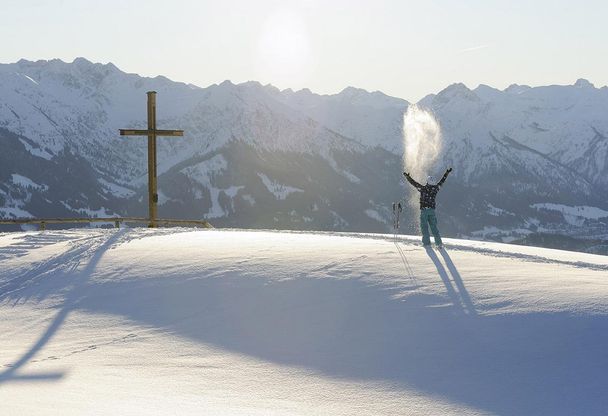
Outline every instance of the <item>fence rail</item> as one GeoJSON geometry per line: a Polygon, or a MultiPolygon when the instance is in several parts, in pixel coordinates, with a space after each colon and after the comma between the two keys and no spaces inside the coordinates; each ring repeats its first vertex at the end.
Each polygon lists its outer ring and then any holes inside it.
{"type": "MultiPolygon", "coordinates": [[[[114,223],[115,227],[119,228],[121,223],[150,223],[150,219],[142,217],[107,217],[105,218],[47,218],[43,219],[35,218],[7,219],[0,219],[0,224],[38,224],[40,229],[41,230],[45,230],[47,224],[67,224],[90,223],[114,223]]],[[[205,228],[214,228],[209,222],[202,220],[168,219],[155,219],[155,223],[159,225],[186,225],[197,226],[205,228]]]]}

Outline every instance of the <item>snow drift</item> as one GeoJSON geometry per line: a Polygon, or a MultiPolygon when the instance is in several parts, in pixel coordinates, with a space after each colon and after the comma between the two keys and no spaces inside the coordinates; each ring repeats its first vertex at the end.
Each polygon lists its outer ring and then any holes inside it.
{"type": "Polygon", "coordinates": [[[447,251],[423,250],[417,238],[380,235],[278,232],[122,229],[56,231],[0,234],[0,352],[0,408],[3,415],[175,414],[344,415],[428,414],[489,415],[601,415],[608,407],[608,318],[608,257],[491,243],[446,240],[447,251]]]}

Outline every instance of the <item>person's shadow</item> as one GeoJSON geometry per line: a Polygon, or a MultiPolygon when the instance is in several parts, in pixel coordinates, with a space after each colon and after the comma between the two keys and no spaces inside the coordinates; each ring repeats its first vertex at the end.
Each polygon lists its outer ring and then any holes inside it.
{"type": "Polygon", "coordinates": [[[448,270],[444,266],[435,252],[432,248],[428,247],[425,250],[433,262],[445,286],[451,301],[456,308],[468,314],[473,316],[477,314],[475,307],[465,286],[460,274],[446,250],[444,249],[439,250],[441,255],[443,258],[448,270]],[[455,286],[451,283],[454,282],[455,286]]]}

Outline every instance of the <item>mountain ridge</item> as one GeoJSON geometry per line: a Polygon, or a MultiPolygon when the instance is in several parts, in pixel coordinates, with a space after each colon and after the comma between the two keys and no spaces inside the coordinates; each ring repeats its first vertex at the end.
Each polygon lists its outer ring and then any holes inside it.
{"type": "Polygon", "coordinates": [[[416,102],[400,97],[389,95],[379,90],[370,91],[363,88],[352,86],[347,86],[335,93],[316,93],[311,91],[310,88],[304,87],[298,90],[294,90],[288,87],[281,90],[271,84],[263,84],[258,81],[252,80],[240,82],[235,84],[231,80],[227,79],[219,83],[210,84],[205,87],[188,82],[176,81],[162,75],[153,76],[143,76],[134,72],[128,73],[123,71],[116,65],[110,61],[106,63],[95,62],[83,57],[76,57],[71,62],[65,61],[59,58],[31,60],[22,58],[16,62],[8,62],[0,63],[0,67],[15,65],[42,66],[48,64],[79,64],[105,67],[111,69],[115,69],[128,75],[135,75],[142,78],[151,79],[159,78],[168,80],[174,83],[188,85],[199,89],[203,89],[215,85],[220,85],[225,82],[231,83],[234,85],[240,85],[250,83],[255,83],[261,86],[272,87],[280,92],[297,93],[305,93],[309,92],[315,95],[327,97],[336,96],[352,90],[362,91],[369,94],[380,94],[388,97],[406,101],[416,104],[422,101],[428,96],[437,95],[442,91],[454,85],[463,85],[467,90],[474,91],[480,87],[487,87],[500,92],[511,92],[519,90],[525,90],[546,87],[568,87],[572,86],[581,87],[590,87],[597,90],[608,89],[608,85],[601,86],[597,86],[585,78],[577,78],[573,84],[555,84],[532,86],[525,84],[520,84],[514,83],[502,89],[481,83],[473,88],[467,87],[464,83],[456,82],[445,87],[437,93],[430,93],[416,102]]]}
{"type": "MultiPolygon", "coordinates": [[[[21,159],[35,165],[29,179],[40,184],[38,169],[49,169],[52,177],[65,178],[52,186],[30,189],[11,175],[28,178],[23,169],[7,159],[0,171],[0,216],[55,210],[71,216],[84,212],[145,215],[146,155],[144,138],[118,138],[117,129],[145,127],[145,91],[158,91],[158,127],[185,129],[184,138],[159,138],[159,178],[162,211],[168,216],[212,218],[219,225],[372,231],[387,231],[392,223],[390,207],[394,200],[415,198],[402,180],[404,143],[403,124],[409,101],[349,86],[337,94],[316,94],[307,89],[293,91],[251,81],[237,84],[227,81],[202,88],[160,77],[149,78],[123,72],[112,64],[97,64],[80,57],[70,64],[57,60],[0,64],[0,139],[21,159]],[[62,171],[59,161],[83,167],[89,177],[99,176],[98,186],[85,185],[62,171]],[[56,186],[74,189],[70,199],[56,186]]],[[[540,230],[575,236],[608,237],[603,219],[581,219],[579,228],[568,223],[561,213],[533,208],[536,204],[608,208],[602,193],[608,189],[608,124],[603,112],[608,104],[608,90],[580,80],[570,86],[531,87],[512,85],[502,91],[481,84],[473,90],[458,82],[417,102],[417,107],[432,113],[441,126],[443,148],[428,170],[439,175],[448,165],[455,169],[439,201],[439,211],[445,211],[443,228],[448,235],[502,239],[509,242],[540,230]],[[502,217],[495,215],[497,209],[515,214],[502,217]]],[[[407,218],[415,218],[415,206],[407,207],[407,218]]],[[[414,219],[405,226],[416,231],[414,219]]]]}

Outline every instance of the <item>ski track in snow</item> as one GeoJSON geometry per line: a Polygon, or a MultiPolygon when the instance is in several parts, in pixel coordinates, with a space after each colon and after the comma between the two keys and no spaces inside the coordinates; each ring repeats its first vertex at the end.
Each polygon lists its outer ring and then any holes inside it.
{"type": "Polygon", "coordinates": [[[483,242],[446,239],[447,251],[423,250],[417,237],[376,234],[250,230],[141,229],[52,231],[0,234],[0,319],[4,335],[0,339],[0,393],[2,414],[145,414],[410,415],[571,414],[602,415],[607,407],[608,331],[608,257],[483,242]]]}
{"type": "MultiPolygon", "coordinates": [[[[597,255],[589,255],[596,259],[594,263],[582,261],[571,261],[535,254],[526,254],[525,246],[509,245],[497,245],[493,243],[486,244],[485,242],[473,240],[468,241],[464,240],[447,239],[443,239],[445,243],[445,247],[451,250],[472,252],[488,255],[492,257],[501,257],[519,259],[526,261],[558,264],[597,270],[608,270],[608,257],[599,257],[599,259],[605,258],[606,261],[597,263],[597,255]],[[501,246],[508,247],[510,250],[500,250],[495,248],[483,247],[487,245],[490,246],[501,246]]],[[[399,241],[407,243],[419,242],[420,237],[401,236],[391,237],[385,234],[365,233],[351,233],[347,232],[319,231],[275,230],[247,230],[250,232],[270,232],[296,234],[307,234],[333,236],[340,236],[350,238],[355,238],[379,240],[389,240],[394,237],[399,241]]],[[[536,252],[559,253],[561,257],[566,253],[572,253],[558,250],[537,248],[533,246],[532,250],[536,252]]],[[[582,252],[571,255],[566,254],[566,257],[587,257],[582,252]]],[[[231,229],[225,229],[225,231],[231,231],[231,229]]],[[[232,231],[240,231],[236,229],[232,231]]]]}

